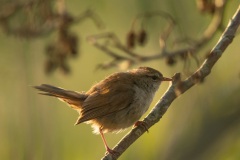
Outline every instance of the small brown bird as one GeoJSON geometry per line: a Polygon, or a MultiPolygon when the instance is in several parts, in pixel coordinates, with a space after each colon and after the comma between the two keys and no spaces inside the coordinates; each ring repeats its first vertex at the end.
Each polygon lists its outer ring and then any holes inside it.
{"type": "Polygon", "coordinates": [[[148,67],[140,67],[137,69],[133,69],[126,72],[118,72],[113,74],[91,87],[89,91],[85,92],[78,92],[74,91],[66,90],[46,84],[33,87],[43,92],[39,94],[57,97],[70,105],[74,109],[79,113],[79,117],[75,124],[79,124],[84,122],[91,125],[94,129],[94,133],[98,134],[100,133],[104,143],[106,150],[110,153],[114,153],[108,146],[104,137],[103,133],[112,132],[118,132],[127,128],[133,125],[137,125],[141,124],[141,121],[138,121],[141,117],[148,109],[152,100],[162,81],[171,81],[171,78],[166,78],[158,71],[152,68],[148,67]]]}

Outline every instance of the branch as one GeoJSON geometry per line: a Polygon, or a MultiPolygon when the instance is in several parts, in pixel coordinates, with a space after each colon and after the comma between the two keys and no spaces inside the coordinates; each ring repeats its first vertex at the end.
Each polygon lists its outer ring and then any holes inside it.
{"type": "MultiPolygon", "coordinates": [[[[222,0],[221,3],[215,5],[214,13],[211,13],[212,17],[211,21],[205,30],[200,38],[196,40],[190,39],[188,38],[181,40],[181,43],[189,41],[190,44],[186,47],[181,48],[176,50],[168,50],[166,43],[176,24],[175,20],[171,16],[164,12],[159,12],[148,13],[145,15],[139,15],[133,23],[135,25],[135,21],[141,18],[145,17],[145,18],[158,15],[168,20],[167,26],[163,33],[161,34],[159,42],[160,42],[160,50],[156,53],[148,55],[133,52],[133,46],[132,41],[136,40],[137,36],[134,29],[133,28],[133,24],[127,38],[127,46],[120,41],[119,41],[117,36],[113,33],[108,33],[89,36],[89,40],[90,39],[95,41],[91,41],[93,45],[104,53],[108,55],[113,58],[114,64],[120,63],[123,61],[131,61],[131,65],[141,63],[158,59],[166,58],[171,66],[175,61],[174,59],[180,57],[184,60],[192,57],[188,57],[189,52],[195,58],[195,54],[213,38],[217,31],[221,29],[224,12],[227,2],[228,1],[222,0]],[[110,46],[103,43],[98,42],[103,39],[107,41],[112,41],[114,45],[110,46]],[[116,59],[113,55],[117,55],[116,50],[124,54],[121,59],[116,59]],[[110,50],[113,54],[109,55],[110,50]]],[[[111,64],[107,66],[113,67],[111,64]]],[[[178,41],[174,43],[179,43],[178,41]]]]}
{"type": "MultiPolygon", "coordinates": [[[[215,46],[211,51],[209,55],[198,70],[193,74],[189,77],[183,81],[181,81],[180,74],[178,73],[173,76],[173,82],[165,93],[157,103],[148,116],[143,121],[146,122],[147,128],[149,128],[159,121],[166,112],[171,104],[177,97],[185,92],[191,88],[191,87],[200,82],[207,76],[209,75],[214,65],[222,55],[227,47],[231,43],[240,24],[240,6],[238,6],[236,13],[230,21],[226,29],[215,46]]],[[[146,128],[142,128],[140,125],[132,130],[112,149],[119,154],[108,154],[103,157],[102,160],[115,160],[133,143],[144,133],[146,132],[146,128]]]]}

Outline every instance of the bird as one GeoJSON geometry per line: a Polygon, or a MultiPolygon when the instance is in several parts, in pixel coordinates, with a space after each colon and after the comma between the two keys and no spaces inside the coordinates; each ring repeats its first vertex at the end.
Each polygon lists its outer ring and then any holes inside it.
{"type": "Polygon", "coordinates": [[[138,67],[140,68],[130,70],[123,72],[117,72],[110,75],[101,81],[92,86],[87,92],[82,91],[82,92],[68,90],[58,87],[53,86],[48,84],[42,84],[39,86],[32,86],[36,89],[40,91],[40,94],[55,97],[67,103],[70,107],[78,112],[79,116],[75,124],[76,125],[83,123],[86,123],[91,125],[93,129],[93,133],[100,134],[104,144],[107,153],[114,154],[114,151],[108,146],[105,138],[103,133],[113,132],[117,133],[122,131],[131,126],[137,126],[145,123],[139,120],[143,114],[147,111],[152,101],[154,96],[160,85],[162,81],[172,81],[172,79],[170,78],[163,77],[162,73],[157,70],[150,67],[138,67]]]}

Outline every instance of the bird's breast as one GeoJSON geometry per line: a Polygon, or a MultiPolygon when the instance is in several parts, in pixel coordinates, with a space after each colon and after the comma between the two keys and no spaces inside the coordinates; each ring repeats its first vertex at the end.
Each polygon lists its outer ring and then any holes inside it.
{"type": "Polygon", "coordinates": [[[147,111],[153,99],[154,95],[155,94],[151,92],[147,92],[147,91],[140,88],[136,86],[135,89],[135,95],[134,97],[132,109],[137,111],[141,116],[147,111]]]}

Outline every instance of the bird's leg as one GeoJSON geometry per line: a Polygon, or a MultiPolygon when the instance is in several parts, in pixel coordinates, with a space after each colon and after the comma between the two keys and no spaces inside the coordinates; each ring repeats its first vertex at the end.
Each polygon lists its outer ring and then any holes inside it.
{"type": "Polygon", "coordinates": [[[109,148],[107,144],[106,140],[102,131],[100,127],[99,131],[104,144],[106,151],[107,151],[106,154],[108,153],[112,154],[116,154],[117,152],[109,148]]]}
{"type": "Polygon", "coordinates": [[[134,128],[138,126],[142,126],[148,133],[149,131],[148,130],[147,123],[143,121],[138,121],[133,125],[133,129],[134,128]]]}

